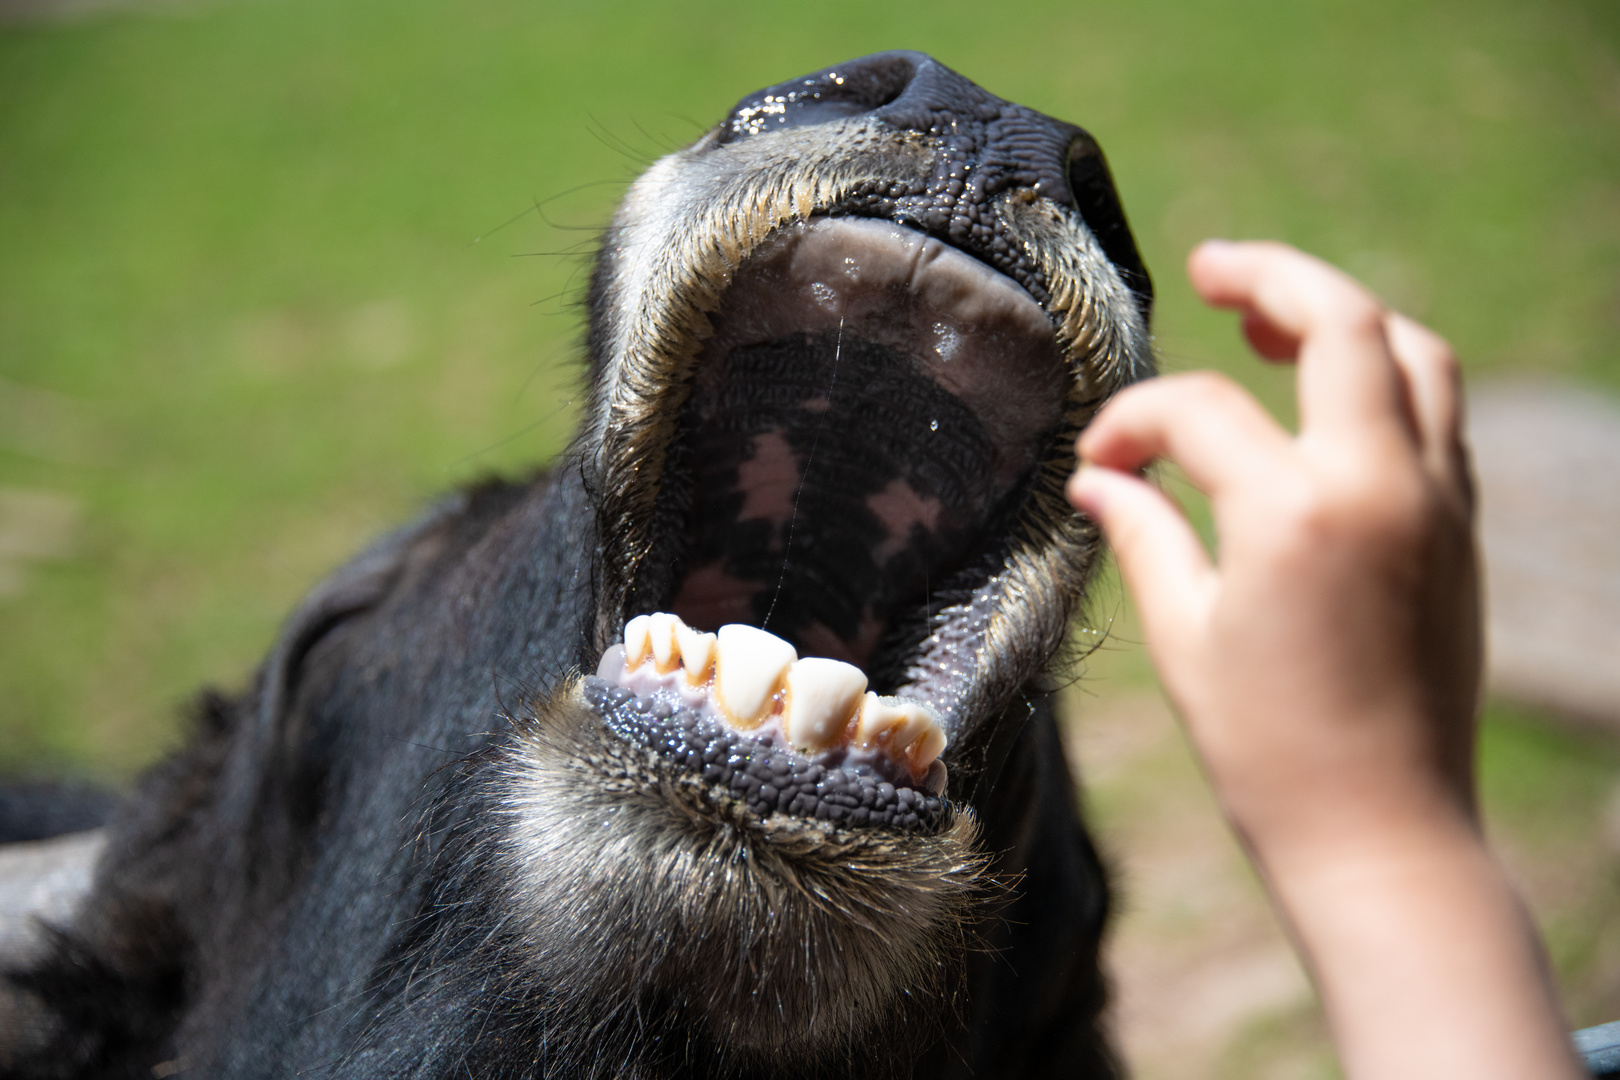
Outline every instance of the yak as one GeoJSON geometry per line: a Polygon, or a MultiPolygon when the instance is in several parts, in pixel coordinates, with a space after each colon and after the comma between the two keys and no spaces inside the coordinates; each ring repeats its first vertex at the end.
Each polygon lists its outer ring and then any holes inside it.
{"type": "Polygon", "coordinates": [[[25,897],[34,919],[0,924],[0,1068],[14,1077],[692,1078],[1116,1076],[1098,951],[1110,904],[1106,875],[1080,816],[1051,707],[1070,623],[1100,552],[1097,529],[1062,501],[1075,436],[1113,391],[1151,373],[1151,288],[1099,146],[1085,130],[997,98],[925,54],[893,51],[843,63],[744,97],[718,125],[635,180],[602,236],[586,294],[589,405],[569,453],[531,479],[484,482],[450,496],[357,556],[304,599],[243,694],[204,694],[188,744],[147,774],[101,829],[0,848],[0,894],[25,897]]]}

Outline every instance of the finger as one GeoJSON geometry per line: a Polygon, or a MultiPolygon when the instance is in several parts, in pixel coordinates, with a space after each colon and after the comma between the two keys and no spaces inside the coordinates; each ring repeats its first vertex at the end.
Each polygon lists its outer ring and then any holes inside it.
{"type": "Polygon", "coordinates": [[[1215,571],[1199,539],[1179,509],[1163,492],[1141,478],[1093,464],[1084,464],[1071,478],[1066,491],[1073,505],[1096,521],[1106,533],[1125,582],[1135,598],[1149,637],[1167,644],[1204,620],[1216,585],[1215,571]]]}
{"type": "Polygon", "coordinates": [[[1264,483],[1294,452],[1291,438],[1246,391],[1224,376],[1206,371],[1156,378],[1121,391],[1093,420],[1077,442],[1077,451],[1086,461],[1124,471],[1133,471],[1155,458],[1162,457],[1179,464],[1197,488],[1216,499],[1240,484],[1264,483]]]}
{"type": "Polygon", "coordinates": [[[1435,478],[1455,487],[1467,482],[1467,454],[1462,431],[1462,387],[1460,367],[1449,344],[1437,334],[1406,316],[1392,312],[1386,316],[1386,334],[1392,354],[1406,381],[1421,454],[1425,466],[1435,478]]]}
{"type": "Polygon", "coordinates": [[[1398,431],[1410,436],[1402,417],[1402,383],[1385,337],[1383,307],[1371,293],[1336,269],[1291,247],[1275,243],[1235,243],[1218,241],[1201,244],[1189,257],[1188,273],[1199,295],[1213,305],[1241,309],[1268,345],[1297,341],[1301,429],[1320,428],[1352,439],[1398,431]]]}
{"type": "Polygon", "coordinates": [[[1291,361],[1296,360],[1300,343],[1298,338],[1284,331],[1257,312],[1249,311],[1244,314],[1242,322],[1243,331],[1252,348],[1263,358],[1274,361],[1291,361]]]}

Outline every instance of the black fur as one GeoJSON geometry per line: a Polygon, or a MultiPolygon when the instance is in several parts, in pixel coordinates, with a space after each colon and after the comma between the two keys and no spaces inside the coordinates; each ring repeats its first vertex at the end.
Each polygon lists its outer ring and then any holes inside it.
{"type": "MultiPolygon", "coordinates": [[[[717,1047],[680,1038],[678,1018],[645,1001],[617,1016],[574,1016],[572,987],[536,985],[524,977],[525,932],[500,904],[514,884],[498,856],[497,788],[515,714],[580,661],[590,576],[584,494],[571,471],[521,486],[488,485],[454,501],[341,571],[298,613],[250,695],[214,710],[187,750],[146,777],[114,832],[90,902],[47,963],[13,981],[61,1015],[62,1023],[11,1075],[46,1077],[149,1077],[152,1065],[180,1061],[210,1076],[669,1076],[766,1075],[717,1047]]],[[[1028,702],[999,776],[982,778],[983,851],[1000,854],[989,873],[1008,892],[973,930],[964,965],[907,1036],[880,1039],[882,1054],[820,1063],[828,1076],[1035,1076],[1060,1067],[1077,1075],[1107,1075],[1108,1050],[1090,1022],[1104,996],[1095,956],[1107,902],[1096,858],[1074,815],[1074,795],[1044,698],[1028,702]]],[[[803,1075],[802,1062],[786,1057],[770,1075],[803,1075]]]]}
{"type": "MultiPolygon", "coordinates": [[[[953,813],[938,836],[842,828],[779,814],[763,816],[708,789],[650,749],[616,737],[583,703],[576,678],[599,658],[607,542],[585,445],[577,457],[524,483],[490,482],[454,497],[361,555],[316,590],[295,613],[247,694],[206,701],[188,748],[150,773],[110,826],[108,848],[78,916],[52,936],[47,956],[10,975],[0,999],[31,1026],[0,1041],[0,1068],[14,1077],[656,1077],[1113,1077],[1117,1067],[1097,1021],[1106,993],[1096,957],[1109,902],[1097,856],[1076,815],[1076,797],[1040,677],[1000,704],[950,760],[953,813]]],[[[1132,247],[1122,269],[1145,311],[1147,283],[1132,247]]],[[[1092,191],[1091,209],[1118,207],[1092,191]]],[[[1020,182],[1010,166],[996,183],[1020,182]]]]}

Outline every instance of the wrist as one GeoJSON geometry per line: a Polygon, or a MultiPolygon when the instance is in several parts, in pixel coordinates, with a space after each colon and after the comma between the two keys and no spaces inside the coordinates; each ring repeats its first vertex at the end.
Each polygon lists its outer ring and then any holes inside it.
{"type": "Polygon", "coordinates": [[[1254,850],[1260,871],[1313,976],[1341,1048],[1348,1077],[1412,1078],[1445,1075],[1500,1077],[1574,1075],[1562,1017],[1535,931],[1499,863],[1470,819],[1456,814],[1449,820],[1415,821],[1406,829],[1373,837],[1323,839],[1311,847],[1284,845],[1254,850]]]}
{"type": "Polygon", "coordinates": [[[1375,784],[1357,785],[1327,782],[1315,787],[1310,795],[1271,800],[1235,798],[1227,802],[1227,813],[1239,836],[1266,875],[1279,883],[1358,876],[1402,875],[1416,868],[1450,865],[1463,858],[1491,858],[1470,799],[1437,782],[1397,784],[1387,779],[1375,784]]]}

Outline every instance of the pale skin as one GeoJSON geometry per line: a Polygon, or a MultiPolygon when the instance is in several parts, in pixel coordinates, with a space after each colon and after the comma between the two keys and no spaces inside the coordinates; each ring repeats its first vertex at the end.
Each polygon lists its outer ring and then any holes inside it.
{"type": "Polygon", "coordinates": [[[1249,341],[1265,358],[1297,363],[1300,431],[1291,435],[1231,380],[1209,372],[1166,376],[1124,390],[1098,415],[1076,445],[1082,464],[1068,484],[1069,500],[1103,526],[1139,610],[1148,649],[1223,809],[1262,876],[1318,987],[1347,1078],[1352,1080],[1581,1078],[1587,1075],[1573,1055],[1537,935],[1482,834],[1472,773],[1482,649],[1470,464],[1462,435],[1458,365],[1447,343],[1326,264],[1281,244],[1207,242],[1188,258],[1190,281],[1208,304],[1240,311],[1249,341]],[[1219,552],[1212,558],[1177,507],[1139,471],[1155,459],[1175,462],[1211,500],[1219,552]]]}

